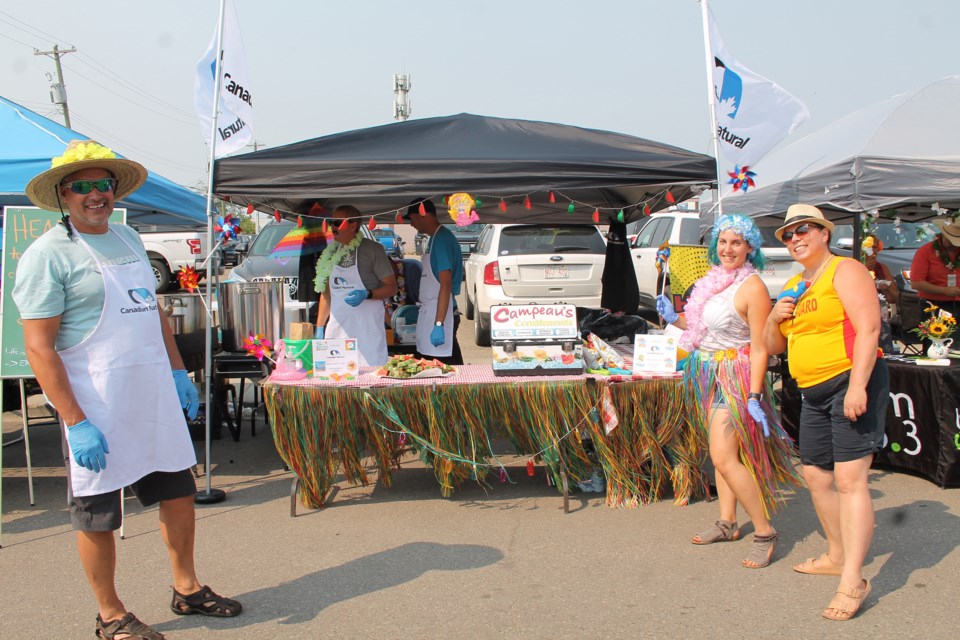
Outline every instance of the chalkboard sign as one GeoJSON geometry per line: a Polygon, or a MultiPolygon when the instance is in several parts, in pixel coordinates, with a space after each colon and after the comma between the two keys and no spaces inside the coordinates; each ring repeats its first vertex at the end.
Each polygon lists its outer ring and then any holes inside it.
{"type": "MultiPolygon", "coordinates": [[[[4,207],[2,253],[2,278],[0,282],[2,293],[0,300],[0,378],[34,377],[26,358],[22,322],[12,295],[19,259],[27,248],[40,236],[59,222],[61,215],[33,207],[4,207]]],[[[126,216],[126,209],[115,209],[109,221],[113,223],[124,223],[126,216]]]]}

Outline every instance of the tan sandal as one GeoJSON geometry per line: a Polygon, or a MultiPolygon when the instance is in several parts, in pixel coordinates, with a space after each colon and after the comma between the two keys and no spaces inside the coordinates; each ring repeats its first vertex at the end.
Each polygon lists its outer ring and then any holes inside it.
{"type": "Polygon", "coordinates": [[[721,520],[717,520],[710,528],[691,539],[692,543],[698,545],[705,545],[717,542],[730,541],[737,541],[740,537],[740,531],[736,522],[721,520]]]}
{"type": "Polygon", "coordinates": [[[766,535],[755,535],[753,546],[747,558],[742,561],[742,566],[752,569],[765,568],[771,563],[772,558],[779,537],[778,532],[774,531],[770,534],[766,535]]]}
{"type": "Polygon", "coordinates": [[[802,574],[815,575],[838,576],[842,575],[842,566],[834,563],[826,553],[817,558],[811,557],[802,563],[793,566],[793,570],[802,574]]]}
{"type": "Polygon", "coordinates": [[[840,621],[846,621],[852,619],[859,611],[865,599],[870,593],[872,588],[870,582],[864,578],[863,583],[863,587],[849,589],[839,588],[827,608],[823,612],[821,616],[829,620],[840,621]]]}

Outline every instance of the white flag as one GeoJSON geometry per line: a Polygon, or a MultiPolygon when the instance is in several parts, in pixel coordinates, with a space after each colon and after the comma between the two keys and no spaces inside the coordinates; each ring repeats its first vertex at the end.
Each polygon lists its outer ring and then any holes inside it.
{"type": "MultiPolygon", "coordinates": [[[[753,165],[809,117],[809,112],[802,102],[775,83],[753,72],[742,65],[727,51],[717,29],[712,12],[707,6],[712,62],[713,88],[716,99],[716,117],[719,148],[729,163],[721,177],[735,168],[753,165]]],[[[756,177],[762,183],[762,174],[756,177]]]]}
{"type": "MultiPolygon", "coordinates": [[[[215,141],[215,157],[219,158],[242,149],[252,140],[253,116],[252,95],[247,72],[239,23],[231,0],[225,0],[224,16],[222,27],[221,87],[215,141]]],[[[215,85],[217,32],[215,32],[207,50],[198,63],[195,87],[195,108],[207,144],[211,144],[212,114],[215,85]]]]}

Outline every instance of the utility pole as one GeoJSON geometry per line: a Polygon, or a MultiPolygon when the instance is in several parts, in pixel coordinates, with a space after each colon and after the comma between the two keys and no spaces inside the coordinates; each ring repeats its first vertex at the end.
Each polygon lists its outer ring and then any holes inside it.
{"type": "Polygon", "coordinates": [[[255,152],[259,150],[259,148],[265,146],[263,143],[259,143],[258,141],[254,140],[252,144],[246,145],[248,147],[252,147],[254,151],[255,152]]]}
{"type": "Polygon", "coordinates": [[[46,55],[50,56],[54,59],[57,77],[57,82],[51,86],[51,101],[61,107],[66,128],[71,128],[67,101],[67,97],[60,61],[61,56],[70,53],[76,52],[76,48],[62,50],[55,44],[52,51],[40,51],[35,49],[35,55],[46,55]]]}
{"type": "Polygon", "coordinates": [[[406,74],[394,74],[393,78],[395,98],[393,109],[394,119],[402,122],[408,119],[412,111],[411,105],[408,100],[408,94],[412,87],[410,75],[406,74]]]}

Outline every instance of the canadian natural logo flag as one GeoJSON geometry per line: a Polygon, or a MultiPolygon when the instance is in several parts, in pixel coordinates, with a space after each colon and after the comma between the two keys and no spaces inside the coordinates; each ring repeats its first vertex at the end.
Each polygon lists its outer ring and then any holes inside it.
{"type": "Polygon", "coordinates": [[[738,62],[727,50],[719,34],[712,12],[708,7],[709,36],[713,66],[713,88],[715,95],[717,131],[721,153],[730,163],[727,171],[733,171],[735,167],[752,166],[779,142],[793,131],[809,117],[809,111],[801,101],[772,81],[751,71],[738,62]]]}
{"type": "MultiPolygon", "coordinates": [[[[222,30],[221,73],[221,85],[215,142],[215,157],[218,158],[242,149],[252,140],[253,114],[252,96],[247,71],[239,22],[231,0],[225,0],[222,30]]],[[[217,32],[215,31],[206,53],[198,62],[195,86],[195,108],[206,142],[211,145],[212,116],[216,74],[216,58],[217,32]]]]}

